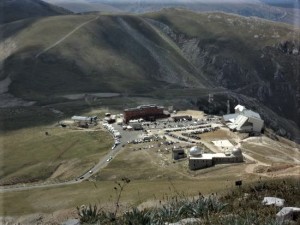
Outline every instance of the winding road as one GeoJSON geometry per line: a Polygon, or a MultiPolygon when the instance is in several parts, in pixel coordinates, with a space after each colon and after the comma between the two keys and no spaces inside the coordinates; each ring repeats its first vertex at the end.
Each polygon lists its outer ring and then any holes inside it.
{"type": "Polygon", "coordinates": [[[0,193],[16,191],[21,191],[34,189],[41,188],[45,188],[58,187],[67,185],[71,185],[80,183],[88,179],[96,173],[108,165],[111,160],[107,161],[110,157],[114,158],[122,149],[125,149],[121,146],[128,143],[126,142],[133,139],[138,135],[141,134],[141,131],[136,131],[124,132],[121,127],[117,125],[113,125],[113,127],[119,131],[122,135],[122,137],[120,140],[120,144],[115,147],[115,148],[110,150],[105,156],[100,159],[98,163],[83,174],[82,174],[75,179],[58,183],[51,183],[43,182],[45,183],[27,184],[21,184],[8,186],[4,186],[0,187],[0,193]],[[89,171],[94,171],[90,174],[89,171]],[[79,178],[84,177],[81,179],[79,178]]]}

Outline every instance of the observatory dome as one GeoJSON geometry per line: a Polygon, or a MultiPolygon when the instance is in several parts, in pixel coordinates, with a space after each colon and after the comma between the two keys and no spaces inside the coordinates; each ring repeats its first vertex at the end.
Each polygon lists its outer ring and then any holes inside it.
{"type": "Polygon", "coordinates": [[[236,147],[232,150],[232,155],[237,156],[241,156],[242,154],[242,152],[240,148],[236,147]]]}
{"type": "Polygon", "coordinates": [[[190,150],[189,152],[191,156],[201,156],[202,152],[200,148],[196,146],[193,146],[190,150]]]}

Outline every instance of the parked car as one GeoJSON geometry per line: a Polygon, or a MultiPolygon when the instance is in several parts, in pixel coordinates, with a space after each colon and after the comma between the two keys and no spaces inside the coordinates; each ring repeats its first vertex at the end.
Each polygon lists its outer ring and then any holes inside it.
{"type": "Polygon", "coordinates": [[[111,161],[112,160],[112,156],[110,156],[107,160],[107,162],[111,161]]]}

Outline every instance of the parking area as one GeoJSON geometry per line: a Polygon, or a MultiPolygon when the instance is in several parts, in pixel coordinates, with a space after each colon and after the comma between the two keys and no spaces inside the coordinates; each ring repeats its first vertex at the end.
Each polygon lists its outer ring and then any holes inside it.
{"type": "Polygon", "coordinates": [[[161,119],[154,121],[147,121],[139,120],[139,130],[134,130],[129,124],[119,123],[115,123],[109,124],[104,122],[103,126],[111,132],[115,139],[115,143],[112,147],[112,150],[119,146],[123,146],[130,143],[142,143],[151,141],[156,140],[168,140],[170,141],[194,144],[200,142],[200,137],[196,134],[200,134],[217,130],[221,125],[219,117],[210,117],[204,116],[201,118],[192,118],[189,120],[184,118],[176,121],[176,122],[171,118],[161,119]]]}

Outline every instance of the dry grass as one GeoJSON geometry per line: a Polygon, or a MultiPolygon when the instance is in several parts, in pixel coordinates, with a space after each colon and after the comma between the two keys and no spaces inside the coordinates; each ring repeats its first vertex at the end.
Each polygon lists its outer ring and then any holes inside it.
{"type": "MultiPolygon", "coordinates": [[[[56,188],[40,189],[19,192],[5,193],[1,193],[0,197],[3,201],[3,205],[0,211],[3,215],[15,215],[26,214],[36,212],[51,212],[62,209],[75,207],[79,205],[90,203],[96,203],[107,207],[111,206],[111,203],[114,198],[114,182],[124,176],[132,180],[122,195],[121,203],[138,205],[145,201],[151,201],[166,200],[171,194],[184,192],[187,195],[193,196],[199,193],[206,194],[225,191],[233,186],[236,179],[245,179],[247,183],[259,178],[254,175],[246,175],[244,171],[246,164],[224,165],[219,165],[212,168],[192,172],[187,169],[187,161],[173,163],[171,157],[171,153],[157,152],[157,148],[140,150],[134,151],[129,147],[115,157],[107,167],[91,178],[92,182],[87,181],[80,184],[56,188]]],[[[132,145],[131,147],[137,148],[142,147],[142,145],[132,145]]]]}
{"type": "Polygon", "coordinates": [[[235,134],[224,129],[218,129],[218,130],[211,132],[204,133],[199,135],[200,138],[201,136],[201,140],[206,141],[225,140],[223,139],[234,140],[236,139],[236,135],[235,134]]]}
{"type": "Polygon", "coordinates": [[[110,148],[112,140],[109,134],[100,130],[91,131],[89,132],[54,126],[45,126],[43,127],[29,128],[3,134],[0,137],[0,142],[2,145],[0,153],[2,160],[2,167],[0,172],[2,184],[7,184],[23,182],[28,182],[46,179],[50,177],[64,180],[76,176],[86,171],[92,166],[99,161],[99,158],[105,154],[110,148]],[[48,131],[48,135],[44,134],[48,131]]]}
{"type": "Polygon", "coordinates": [[[275,141],[265,137],[254,137],[244,140],[242,143],[242,147],[243,151],[260,161],[268,164],[277,163],[299,164],[300,162],[300,153],[298,148],[294,148],[281,142],[275,141]]]}

